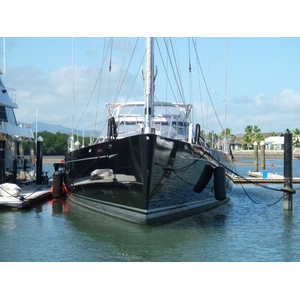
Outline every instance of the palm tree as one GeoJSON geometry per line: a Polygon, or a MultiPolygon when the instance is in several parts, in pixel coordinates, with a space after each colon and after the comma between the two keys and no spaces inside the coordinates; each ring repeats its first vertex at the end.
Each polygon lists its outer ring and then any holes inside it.
{"type": "Polygon", "coordinates": [[[293,142],[294,147],[300,147],[300,132],[299,128],[296,128],[292,131],[293,135],[293,141],[294,143],[293,142]]]}
{"type": "Polygon", "coordinates": [[[253,125],[248,125],[245,129],[245,134],[242,141],[242,146],[247,146],[248,150],[249,150],[251,144],[253,144],[253,125]]]}
{"type": "Polygon", "coordinates": [[[231,129],[227,128],[225,129],[221,132],[219,136],[221,140],[222,139],[230,137],[231,133],[231,129]]]}
{"type": "Polygon", "coordinates": [[[260,142],[264,140],[265,138],[263,134],[261,132],[261,128],[260,130],[256,124],[253,129],[254,135],[253,134],[254,141],[255,143],[255,141],[259,143],[260,142]]]}
{"type": "Polygon", "coordinates": [[[254,143],[256,140],[256,142],[260,142],[264,140],[265,138],[265,136],[261,133],[261,129],[256,125],[255,126],[251,125],[248,125],[245,129],[246,134],[244,135],[242,145],[246,145],[248,148],[249,150],[250,145],[254,143]]]}
{"type": "Polygon", "coordinates": [[[245,129],[246,134],[254,132],[253,131],[253,125],[248,125],[245,129]]]}
{"type": "Polygon", "coordinates": [[[248,149],[249,150],[251,144],[252,146],[253,142],[251,136],[246,134],[247,135],[244,135],[242,142],[241,141],[242,146],[246,146],[248,149]]]}

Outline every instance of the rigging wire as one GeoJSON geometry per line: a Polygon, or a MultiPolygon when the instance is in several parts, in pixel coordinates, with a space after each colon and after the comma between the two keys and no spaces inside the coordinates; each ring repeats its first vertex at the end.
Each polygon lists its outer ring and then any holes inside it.
{"type": "MultiPolygon", "coordinates": [[[[174,63],[176,67],[177,75],[177,76],[179,83],[178,88],[180,92],[182,101],[184,104],[186,103],[184,93],[184,89],[182,83],[182,79],[180,73],[181,75],[180,66],[178,64],[179,58],[178,60],[179,55],[178,57],[177,45],[176,48],[176,56],[175,53],[174,49],[173,44],[171,39],[171,47],[174,59],[174,63]]],[[[175,43],[176,45],[176,41],[175,39],[175,43]]],[[[175,73],[174,76],[175,78],[175,73]]]]}
{"type": "MultiPolygon", "coordinates": [[[[87,108],[89,105],[91,100],[94,93],[99,80],[101,78],[103,70],[103,67],[105,59],[102,62],[102,64],[98,73],[98,75],[95,82],[94,87],[93,86],[92,91],[85,107],[81,115],[81,116],[78,121],[75,128],[76,129],[80,123],[85,113],[87,108]]],[[[105,55],[106,58],[109,49],[107,48],[105,55]]]]}
{"type": "MultiPolygon", "coordinates": [[[[108,83],[108,87],[106,91],[107,93],[107,100],[110,104],[111,98],[110,100],[111,94],[111,83],[112,71],[111,73],[112,67],[111,65],[112,61],[112,49],[111,47],[110,56],[110,61],[108,71],[109,69],[108,83]]],[[[109,48],[113,41],[111,37],[109,41],[108,48],[109,48]]],[[[104,50],[103,53],[102,61],[104,61],[104,50]]],[[[105,45],[104,48],[105,50],[105,45]]],[[[99,88],[100,90],[100,85],[99,88]]],[[[105,40],[106,42],[106,39],[105,40]]]]}
{"type": "MultiPolygon", "coordinates": [[[[112,60],[113,42],[113,38],[111,37],[108,44],[108,50],[110,47],[110,60],[108,70],[109,74],[108,75],[108,86],[106,90],[107,95],[106,97],[109,104],[111,101],[111,89],[112,83],[111,85],[112,79],[112,60]]],[[[102,114],[102,119],[100,122],[96,122],[97,120],[96,118],[95,121],[95,127],[98,123],[99,132],[98,136],[101,136],[103,133],[107,125],[106,121],[107,119],[107,111],[106,114],[102,114]],[[103,125],[100,127],[101,123],[103,125]]],[[[100,100],[100,96],[101,84],[99,84],[99,98],[100,100]]],[[[102,61],[106,60],[105,59],[104,54],[104,50],[103,52],[102,61]]]]}
{"type": "MultiPolygon", "coordinates": [[[[174,77],[176,84],[177,88],[183,103],[185,103],[184,98],[184,97],[181,86],[183,86],[177,81],[180,79],[177,79],[176,74],[174,67],[174,63],[173,65],[171,57],[169,50],[169,47],[167,47],[166,40],[164,37],[164,41],[166,48],[166,50],[168,54],[169,62],[170,60],[170,65],[172,69],[172,73],[174,77]]],[[[176,62],[175,58],[173,45],[171,40],[170,39],[171,48],[173,53],[174,61],[176,62]]],[[[178,68],[176,63],[177,71],[177,75],[178,73],[178,68]]]]}
{"type": "MultiPolygon", "coordinates": [[[[131,64],[133,56],[135,52],[139,38],[137,38],[135,43],[134,46],[134,47],[129,60],[125,73],[123,77],[123,79],[118,90],[115,95],[114,103],[116,103],[118,97],[120,93],[126,78],[128,73],[129,68],[131,64]]],[[[128,46],[126,47],[129,47],[129,43],[128,41],[128,46]]],[[[124,62],[125,64],[125,61],[124,62]]]]}
{"type": "Polygon", "coordinates": [[[117,99],[120,92],[120,85],[121,79],[123,76],[124,67],[128,50],[129,48],[130,42],[130,38],[129,38],[126,45],[121,62],[120,70],[118,80],[115,91],[115,94],[112,102],[115,103],[117,102],[117,99]]]}
{"type": "Polygon", "coordinates": [[[188,39],[188,49],[189,63],[189,71],[191,74],[191,63],[190,48],[190,36],[188,39]]]}
{"type": "Polygon", "coordinates": [[[113,38],[111,38],[111,48],[110,57],[109,68],[109,72],[111,72],[112,66],[112,57],[113,43],[113,38]]]}
{"type": "MultiPolygon", "coordinates": [[[[169,75],[168,69],[167,69],[163,59],[161,49],[157,40],[158,39],[154,39],[156,40],[157,47],[160,55],[161,61],[162,59],[162,64],[165,72],[166,78],[169,84],[169,86],[171,89],[174,99],[176,102],[177,103],[178,103],[175,93],[171,84],[171,83],[168,73],[169,75]]],[[[168,45],[165,46],[168,47],[168,45]]],[[[169,60],[166,61],[169,62],[169,60]]]]}
{"type": "MultiPolygon", "coordinates": [[[[94,140],[94,135],[95,135],[97,130],[96,129],[97,120],[98,116],[99,109],[100,95],[101,79],[100,79],[98,91],[97,101],[96,105],[95,118],[94,125],[93,125],[90,127],[94,126],[94,128],[92,132],[90,134],[90,144],[92,144],[94,140]]],[[[106,43],[106,37],[104,43],[103,55],[104,55],[104,51],[106,43]]],[[[95,55],[96,49],[95,51],[94,49],[94,57],[95,55]]],[[[93,77],[95,77],[94,76],[94,72],[93,73],[93,77]]],[[[94,79],[95,78],[93,78],[93,83],[94,81],[94,79]]]]}
{"type": "MultiPolygon", "coordinates": [[[[168,69],[165,64],[165,61],[162,54],[161,48],[157,39],[155,39],[156,41],[157,46],[158,50],[161,60],[165,73],[167,82],[168,82],[174,98],[174,103],[175,101],[178,105],[178,100],[175,94],[175,92],[171,83],[171,81],[169,75],[168,69]]],[[[166,47],[167,60],[166,58],[167,65],[168,67],[169,63],[169,61],[173,72],[172,73],[174,76],[179,93],[180,91],[180,86],[178,83],[177,79],[172,62],[168,44],[168,40],[164,39],[165,49],[166,47]]],[[[185,103],[184,98],[181,94],[182,102],[185,103]]],[[[165,107],[167,113],[168,112],[169,112],[167,107],[165,107]]],[[[156,99],[161,103],[157,98],[156,96],[155,99],[156,99]]],[[[174,52],[173,50],[173,54],[174,56],[174,52]]]]}
{"type": "Polygon", "coordinates": [[[202,76],[207,92],[212,106],[218,121],[220,126],[222,130],[224,130],[219,118],[215,107],[212,100],[211,94],[210,94],[208,86],[205,79],[203,71],[201,65],[200,59],[199,59],[195,43],[194,39],[192,39],[193,41],[194,48],[196,52],[196,57],[198,64],[199,65],[202,76]]]}
{"type": "MultiPolygon", "coordinates": [[[[165,85],[166,86],[165,91],[165,100],[168,101],[168,79],[166,76],[166,80],[165,85]]],[[[166,61],[166,65],[167,63],[166,68],[166,74],[168,74],[168,66],[169,64],[167,58],[166,61]]],[[[167,40],[167,44],[168,46],[168,42],[167,40]]]]}
{"type": "MultiPolygon", "coordinates": [[[[135,78],[134,77],[133,83],[130,90],[129,89],[129,93],[127,97],[125,102],[127,102],[128,101],[130,96],[131,96],[132,91],[134,87],[139,74],[140,74],[140,73],[139,69],[136,73],[135,78]]],[[[146,51],[145,51],[141,61],[140,64],[141,66],[144,59],[145,59],[146,51]]]]}
{"type": "MultiPolygon", "coordinates": [[[[193,82],[191,72],[192,68],[191,67],[191,63],[190,46],[190,38],[188,38],[188,48],[189,64],[189,101],[192,105],[194,104],[193,89],[193,82]]],[[[193,112],[192,110],[192,114],[191,119],[192,120],[194,119],[193,112]]]]}
{"type": "MultiPolygon", "coordinates": [[[[202,119],[203,124],[204,122],[204,113],[203,104],[202,93],[200,80],[200,76],[199,72],[200,72],[198,63],[196,66],[197,66],[198,77],[196,77],[198,80],[199,96],[200,104],[202,119]]],[[[197,49],[197,45],[196,45],[196,49],[197,49]]],[[[195,40],[195,45],[196,43],[196,42],[195,40]]]]}

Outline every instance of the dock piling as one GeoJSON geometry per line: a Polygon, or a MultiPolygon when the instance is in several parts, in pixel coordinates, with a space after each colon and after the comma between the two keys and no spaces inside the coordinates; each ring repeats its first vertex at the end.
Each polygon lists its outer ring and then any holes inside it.
{"type": "Polygon", "coordinates": [[[260,151],[261,167],[261,171],[265,170],[265,143],[262,141],[260,144],[260,151]]]}
{"type": "Polygon", "coordinates": [[[284,210],[292,210],[292,196],[295,192],[293,189],[293,184],[292,163],[292,133],[285,133],[284,136],[284,186],[282,189],[284,192],[284,203],[283,201],[284,210]]]}
{"type": "Polygon", "coordinates": [[[254,172],[258,172],[258,144],[255,140],[254,145],[254,172]]]}
{"type": "Polygon", "coordinates": [[[15,157],[13,160],[12,178],[12,182],[16,184],[17,182],[17,160],[15,157]]]}
{"type": "Polygon", "coordinates": [[[37,139],[37,154],[36,171],[36,184],[42,184],[42,174],[43,156],[43,138],[39,136],[37,139]]]}

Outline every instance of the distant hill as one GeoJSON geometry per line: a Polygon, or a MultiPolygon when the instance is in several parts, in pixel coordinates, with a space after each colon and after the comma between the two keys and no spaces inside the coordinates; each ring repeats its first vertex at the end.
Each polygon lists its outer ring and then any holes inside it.
{"type": "MultiPolygon", "coordinates": [[[[67,134],[71,133],[71,128],[67,128],[60,125],[54,125],[41,122],[38,122],[37,132],[47,131],[53,133],[61,132],[62,133],[67,133],[67,134]]],[[[34,133],[36,130],[36,122],[35,122],[31,124],[31,128],[34,133]]],[[[77,134],[76,131],[75,134],[77,134]]],[[[80,130],[79,132],[81,132],[80,130]]]]}
{"type": "MultiPolygon", "coordinates": [[[[71,134],[71,128],[64,127],[60,125],[54,125],[41,122],[38,122],[38,126],[37,130],[38,132],[47,131],[55,134],[55,133],[59,132],[62,133],[71,134]]],[[[94,132],[90,132],[85,131],[85,136],[87,136],[87,134],[91,134],[93,133],[93,136],[98,136],[99,134],[99,132],[98,131],[94,132]]],[[[32,131],[35,132],[36,130],[36,122],[30,124],[32,131]]],[[[74,130],[74,134],[77,135],[82,136],[82,130],[74,130]]]]}

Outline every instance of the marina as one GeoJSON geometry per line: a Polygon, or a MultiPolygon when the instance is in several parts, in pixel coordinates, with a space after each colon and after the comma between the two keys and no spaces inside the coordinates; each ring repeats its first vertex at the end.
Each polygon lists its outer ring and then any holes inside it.
{"type": "MultiPolygon", "coordinates": [[[[288,176],[285,155],[261,156],[261,172],[257,171],[258,165],[257,144],[254,153],[254,170],[249,170],[249,165],[236,165],[227,152],[226,144],[216,147],[212,140],[206,140],[199,122],[192,120],[192,104],[185,101],[177,102],[176,95],[170,96],[163,92],[154,95],[154,83],[158,73],[154,67],[154,43],[159,49],[166,41],[147,38],[145,73],[138,64],[134,66],[136,73],[143,76],[138,91],[139,96],[134,103],[128,95],[119,97],[125,102],[115,101],[106,105],[107,111],[103,133],[90,138],[88,143],[72,134],[65,143],[67,147],[65,156],[54,162],[42,154],[43,137],[34,137],[29,125],[18,123],[12,110],[19,108],[2,81],[2,99],[0,175],[3,193],[0,199],[0,238],[0,261],[5,262],[136,262],[184,261],[189,262],[258,261],[300,261],[299,241],[300,225],[298,216],[300,211],[297,184],[300,178],[300,160],[295,160],[288,176]],[[61,171],[55,173],[54,164],[61,162],[61,171]],[[286,205],[286,193],[295,198],[286,205]],[[46,183],[44,176],[47,172],[49,176],[46,183]]],[[[166,46],[165,56],[173,60],[166,46]]],[[[106,53],[113,53],[109,45],[106,53]]]]}
{"type": "MultiPolygon", "coordinates": [[[[282,169],[269,174],[268,178],[255,178],[248,175],[249,167],[246,172],[242,167],[238,167],[238,172],[246,178],[233,178],[234,187],[227,202],[212,211],[205,211],[170,222],[157,225],[143,226],[88,209],[66,199],[51,199],[50,186],[34,194],[33,199],[29,199],[29,194],[37,190],[40,185],[22,186],[21,196],[26,199],[24,203],[17,203],[13,207],[8,203],[4,204],[8,210],[0,210],[0,259],[7,279],[7,274],[12,274],[11,262],[87,262],[93,270],[85,268],[83,273],[93,274],[95,266],[89,263],[110,262],[196,262],[300,262],[299,240],[300,232],[300,219],[299,192],[296,185],[292,211],[285,211],[282,206],[282,193],[257,187],[254,183],[258,183],[281,187],[284,180],[282,169]],[[20,205],[29,204],[30,208],[20,210],[20,205]]],[[[215,281],[216,275],[220,277],[227,276],[232,278],[231,272],[221,270],[224,265],[219,265],[212,268],[210,264],[189,264],[194,270],[183,269],[176,264],[176,270],[168,265],[174,275],[168,274],[168,279],[174,282],[180,277],[190,278],[192,274],[197,274],[196,278],[197,282],[213,272],[211,282],[215,281]]],[[[101,264],[101,274],[124,283],[125,278],[150,270],[143,264],[134,264],[131,272],[123,272],[115,268],[116,264],[101,264]],[[137,265],[144,268],[136,270],[137,265]]],[[[48,274],[55,274],[53,269],[51,273],[44,265],[39,269],[33,264],[33,273],[28,270],[31,265],[25,264],[22,270],[14,264],[14,273],[20,275],[22,283],[28,275],[42,274],[40,283],[44,284],[45,278],[51,279],[48,274]]],[[[77,263],[60,267],[58,273],[63,274],[67,268],[75,279],[81,281],[82,263],[79,269],[77,263]]],[[[158,269],[156,264],[154,272],[162,282],[167,282],[160,274],[166,274],[163,264],[158,269]]],[[[295,164],[296,169],[293,183],[299,183],[299,167],[298,160],[295,164]]],[[[257,278],[265,283],[265,272],[258,272],[257,278]]],[[[234,264],[236,272],[244,278],[245,268],[236,270],[236,264],[234,264]]],[[[53,164],[46,164],[45,169],[53,170],[53,164]]],[[[125,182],[129,179],[123,179],[119,175],[115,177],[125,182]]],[[[86,286],[90,285],[90,276],[84,276],[89,279],[86,286]]],[[[278,159],[276,167],[282,163],[278,159]]],[[[57,290],[52,288],[53,293],[57,294],[57,290]]],[[[84,290],[81,295],[87,296],[84,290]]],[[[67,274],[67,278],[73,277],[67,274]]]]}
{"type": "MultiPolygon", "coordinates": [[[[8,211],[0,210],[0,261],[5,262],[102,262],[161,262],[165,261],[174,262],[260,262],[296,262],[300,261],[299,239],[300,233],[300,206],[299,189],[296,184],[292,211],[285,211],[282,206],[282,192],[262,188],[258,186],[249,184],[245,185],[235,185],[228,203],[214,210],[200,213],[175,221],[163,224],[146,226],[133,223],[90,210],[71,202],[60,199],[40,202],[28,210],[8,211]]],[[[283,160],[275,160],[274,173],[283,174],[283,160]]],[[[249,166],[236,166],[238,174],[246,177],[249,170],[249,166]]],[[[294,161],[293,170],[296,177],[300,175],[300,161],[294,161]]],[[[54,171],[53,164],[44,165],[44,170],[49,171],[50,178],[54,171]]],[[[269,185],[280,188],[283,184],[273,185],[269,185]]]]}
{"type": "MultiPolygon", "coordinates": [[[[73,149],[68,150],[67,171],[73,172],[71,180],[77,190],[77,200],[82,201],[81,197],[97,199],[91,192],[92,181],[105,184],[103,202],[111,195],[120,208],[122,196],[128,191],[137,200],[141,194],[152,196],[166,183],[175,189],[159,190],[177,203],[194,196],[194,188],[202,173],[198,165],[206,163],[214,168],[223,167],[224,161],[217,151],[225,153],[220,136],[223,129],[232,128],[231,134],[242,133],[247,124],[259,125],[263,132],[283,132],[287,129],[294,130],[299,124],[296,113],[299,109],[299,39],[291,38],[297,29],[296,4],[273,9],[259,2],[240,11],[235,3],[214,3],[187,12],[190,3],[184,3],[178,9],[151,3],[140,12],[132,9],[136,3],[113,3],[101,10],[91,3],[87,7],[75,3],[75,9],[50,2],[45,11],[40,13],[36,3],[10,3],[2,21],[4,28],[16,28],[7,41],[8,58],[6,83],[18,89],[18,105],[25,110],[15,116],[33,124],[35,118],[34,113],[38,109],[38,121],[71,128],[71,107],[75,108],[74,127],[85,132],[75,133],[73,149]],[[127,44],[105,37],[106,48],[100,48],[100,38],[77,37],[72,50],[70,36],[80,36],[84,30],[90,35],[114,30],[113,20],[125,28],[120,35],[131,35],[132,29],[142,31],[145,23],[160,35],[165,28],[171,28],[171,34],[185,36],[184,21],[189,29],[188,36],[206,36],[197,40],[201,68],[193,62],[193,41],[190,37],[188,45],[166,43],[170,54],[183,60],[185,67],[168,60],[165,66],[169,78],[160,79],[163,68],[155,64],[156,90],[155,101],[161,102],[161,95],[166,96],[166,100],[176,104],[182,94],[186,104],[193,103],[193,112],[206,135],[212,134],[206,149],[213,148],[190,157],[191,149],[201,149],[197,143],[190,148],[180,140],[180,147],[169,147],[172,136],[162,140],[162,146],[152,139],[166,122],[164,114],[154,115],[156,119],[146,140],[139,144],[129,137],[127,146],[132,147],[119,161],[115,153],[125,145],[118,144],[112,123],[110,141],[100,140],[97,146],[89,147],[89,131],[101,128],[105,113],[105,102],[114,104],[123,101],[143,101],[140,91],[145,89],[139,73],[147,77],[147,71],[140,68],[140,60],[135,62],[138,72],[132,73],[123,57],[136,46],[134,38],[127,44]],[[190,76],[184,76],[174,88],[159,92],[172,78],[172,68],[180,74],[190,67],[190,76]],[[148,140],[156,151],[146,153],[147,159],[155,158],[147,164],[139,164],[139,151],[148,140]],[[112,63],[110,76],[107,81],[97,70],[108,67],[100,62],[105,55],[112,63]],[[98,78],[115,91],[110,93],[93,85],[98,78]],[[151,170],[154,175],[154,192],[145,182],[151,170]],[[289,30],[288,37],[278,39],[268,28],[285,35],[285,25],[289,30]],[[75,58],[75,81],[72,75],[71,51],[75,58]],[[105,163],[92,169],[92,157],[105,163]],[[128,78],[121,78],[117,73],[122,67],[128,78]],[[130,175],[126,169],[126,159],[133,167],[130,175]],[[193,78],[197,80],[183,92],[193,78]],[[195,165],[190,165],[195,158],[200,158],[195,165]],[[128,6],[134,13],[125,14],[128,6]],[[87,111],[86,117],[81,119],[82,111],[87,111]],[[75,28],[76,33],[70,35],[70,28],[75,28]],[[220,137],[218,147],[212,145],[220,137]],[[136,80],[138,89],[130,84],[136,80]],[[72,95],[72,80],[76,84],[72,95]],[[179,52],[186,47],[185,56],[179,52]],[[101,178],[107,170],[109,177],[101,178]],[[204,95],[208,89],[212,96],[204,95]],[[194,92],[200,90],[201,98],[194,92]],[[88,174],[81,174],[88,167],[88,174]],[[239,37],[242,31],[247,37],[239,37]],[[21,26],[12,26],[14,21],[21,26]],[[257,33],[250,28],[257,27],[257,33]],[[153,170],[147,167],[153,163],[153,170]],[[206,38],[207,33],[214,38],[206,38]],[[196,83],[201,81],[201,89],[196,83]]],[[[256,170],[242,165],[232,166],[236,176],[226,172],[226,201],[214,209],[195,213],[161,223],[143,225],[103,213],[109,206],[104,207],[102,212],[92,210],[71,200],[71,189],[69,199],[53,198],[51,190],[54,171],[53,164],[45,155],[38,175],[48,172],[49,184],[33,182],[27,177],[21,185],[19,176],[27,174],[27,161],[34,163],[35,157],[27,150],[33,136],[14,134],[19,140],[2,136],[0,148],[12,149],[12,155],[0,155],[0,176],[4,183],[8,177],[20,187],[19,202],[14,208],[0,210],[0,244],[1,280],[4,288],[3,299],[17,299],[22,297],[51,298],[115,299],[125,297],[140,299],[169,298],[173,299],[216,298],[295,298],[298,284],[297,271],[300,260],[300,198],[299,194],[300,160],[293,161],[293,173],[290,177],[284,174],[283,156],[266,156],[267,176],[254,177],[256,170]],[[284,193],[281,189],[286,180],[291,180],[295,191],[291,209],[284,209],[284,193]],[[4,156],[19,160],[3,164],[4,156]],[[30,200],[27,208],[19,207],[30,200]],[[144,289],[147,282],[152,288],[144,289]]],[[[124,135],[129,126],[140,125],[137,113],[115,115],[124,135]]],[[[216,185],[212,181],[204,189],[215,204],[216,185]]],[[[3,117],[0,130],[5,134],[12,128],[3,117]]],[[[182,123],[176,123],[176,115],[168,112],[175,126],[183,128],[182,123]]],[[[149,201],[158,202],[156,197],[148,197],[149,201]]],[[[58,138],[50,142],[54,149],[58,138]]],[[[137,48],[143,56],[144,51],[137,44],[137,48]]],[[[146,107],[149,116],[153,107],[146,107]]],[[[159,56],[167,57],[162,50],[159,56]]],[[[101,136],[91,133],[94,139],[101,136]]]]}
{"type": "MultiPolygon", "coordinates": [[[[55,170],[54,165],[60,163],[63,157],[51,159],[42,156],[42,140],[37,140],[37,158],[36,163],[31,152],[30,156],[20,155],[17,162],[13,155],[17,153],[24,153],[13,136],[20,126],[10,127],[2,121],[3,136],[7,139],[2,141],[6,151],[3,160],[2,177],[4,184],[9,178],[12,182],[4,191],[19,192],[14,197],[4,196],[0,197],[0,219],[0,262],[131,262],[135,261],[144,262],[176,261],[197,262],[251,261],[300,261],[299,239],[300,231],[300,213],[298,189],[295,184],[294,202],[290,201],[288,210],[281,207],[286,190],[281,190],[287,177],[282,159],[266,160],[267,176],[253,177],[260,174],[249,171],[249,163],[234,167],[235,171],[229,172],[231,164],[226,154],[203,146],[198,135],[193,137],[188,130],[188,141],[159,138],[153,133],[118,140],[114,138],[113,121],[110,129],[111,139],[89,147],[74,150],[67,155],[67,171],[73,171],[74,182],[67,184],[69,197],[54,197],[55,170]],[[141,207],[131,208],[130,218],[119,218],[104,213],[108,206],[102,208],[102,212],[96,211],[72,201],[72,188],[76,189],[80,199],[85,199],[85,192],[93,186],[100,187],[101,195],[114,200],[114,206],[123,209],[122,201],[126,195],[127,204],[131,205],[131,199],[136,197],[136,206],[143,193],[148,196],[158,195],[165,182],[170,186],[161,196],[169,201],[167,205],[169,212],[173,209],[169,204],[176,194],[179,218],[156,224],[147,224],[147,218],[154,220],[163,207],[156,207],[159,197],[154,201],[150,211],[145,210],[141,207]],[[141,159],[132,159],[133,165],[128,164],[128,158],[141,149],[149,160],[141,159]],[[147,168],[153,167],[155,183],[155,187],[150,194],[151,183],[148,176],[147,168]],[[187,203],[193,211],[193,215],[187,214],[180,215],[181,203],[187,203]],[[147,183],[147,189],[142,190],[139,181],[139,167],[147,183]],[[193,202],[200,193],[202,210],[194,210],[193,202]],[[114,149],[123,148],[123,141],[132,146],[124,152],[114,153],[114,149]],[[98,167],[86,161],[105,161],[109,164],[98,167]],[[36,178],[26,178],[32,167],[36,167],[36,178]],[[270,190],[257,185],[258,182],[275,187],[270,190]],[[49,174],[49,181],[47,185],[42,179],[42,174],[49,174]],[[229,196],[225,191],[233,182],[234,186],[229,196]],[[176,153],[179,158],[179,165],[174,164],[176,153]],[[122,164],[115,158],[122,154],[122,164]],[[221,175],[216,175],[215,169],[222,170],[221,175]],[[78,164],[75,172],[73,168],[75,159],[78,164]],[[13,141],[13,147],[9,147],[7,141],[13,141]],[[110,171],[119,165],[123,168],[115,168],[119,172],[110,171]],[[10,133],[6,128],[15,128],[10,133]],[[197,162],[200,168],[194,167],[197,162]],[[134,184],[135,190],[129,187],[134,184]],[[219,180],[220,185],[214,184],[219,180]],[[160,172],[163,176],[156,176],[160,172]],[[151,152],[147,146],[151,146],[151,152]],[[121,194],[114,192],[119,190],[121,194]],[[189,182],[192,177],[193,183],[189,182]]],[[[300,160],[293,160],[293,180],[296,184],[300,177],[300,160]]],[[[28,142],[32,142],[33,136],[28,127],[24,139],[28,142]]],[[[5,102],[8,108],[14,105],[5,102]]]]}

